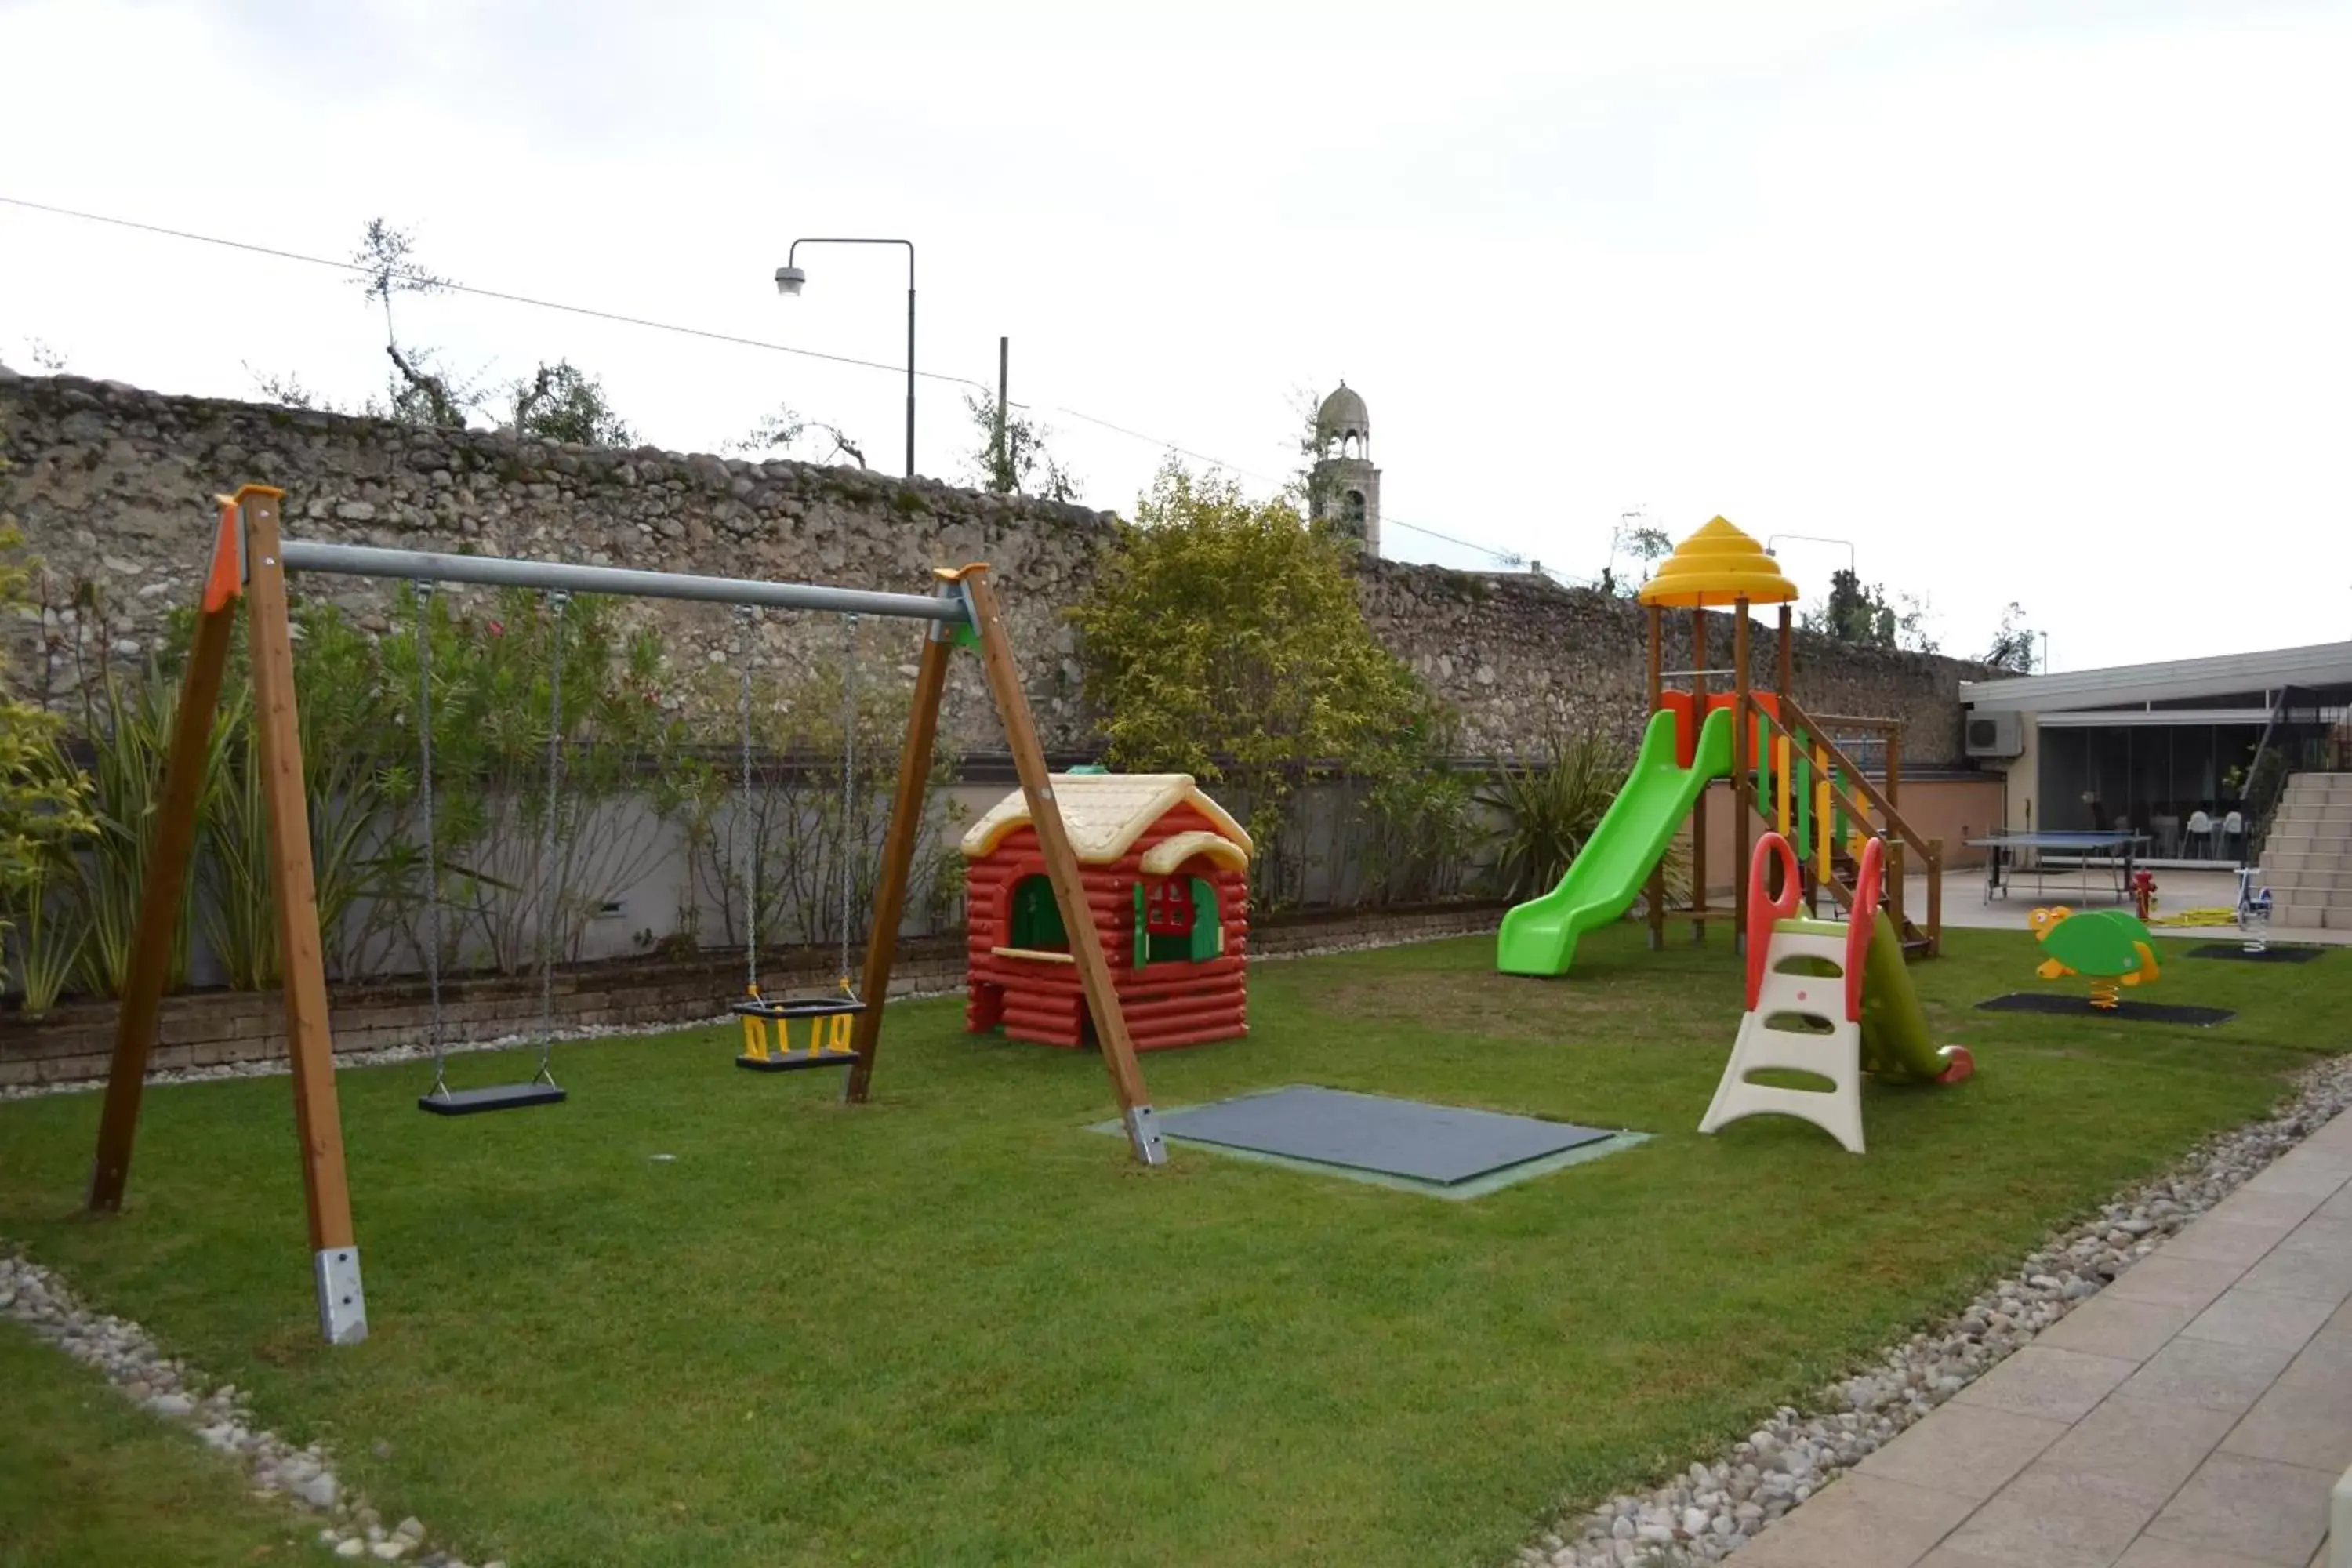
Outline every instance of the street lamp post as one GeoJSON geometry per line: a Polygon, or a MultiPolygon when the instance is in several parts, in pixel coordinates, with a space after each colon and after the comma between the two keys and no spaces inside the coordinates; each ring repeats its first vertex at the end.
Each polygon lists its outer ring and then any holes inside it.
{"type": "Polygon", "coordinates": [[[1849,556],[1848,574],[1859,577],[1856,569],[1855,548],[1853,542],[1843,539],[1790,533],[1776,533],[1769,536],[1766,544],[1766,554],[1777,557],[1776,542],[1784,539],[1843,546],[1849,556]]]}
{"type": "Polygon", "coordinates": [[[794,263],[800,244],[894,245],[906,247],[908,260],[905,472],[910,479],[916,472],[915,442],[916,320],[915,247],[911,240],[872,237],[807,237],[795,239],[788,251],[787,263],[775,270],[774,280],[780,295],[798,296],[806,280],[806,273],[794,263]]]}

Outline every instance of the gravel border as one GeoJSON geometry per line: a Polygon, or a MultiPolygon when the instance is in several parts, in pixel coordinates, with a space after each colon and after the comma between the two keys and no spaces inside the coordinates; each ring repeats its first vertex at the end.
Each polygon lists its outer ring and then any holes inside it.
{"type": "MultiPolygon", "coordinates": [[[[466,1561],[445,1549],[428,1549],[426,1528],[412,1516],[385,1528],[375,1510],[340,1482],[329,1449],[318,1442],[300,1448],[255,1422],[247,1394],[232,1384],[215,1385],[183,1360],[165,1357],[148,1332],[133,1322],[91,1310],[79,1300],[55,1271],[18,1257],[0,1256],[0,1312],[25,1325],[34,1336],[101,1373],[116,1391],[243,1467],[254,1497],[280,1500],[320,1523],[318,1542],[340,1558],[397,1561],[415,1555],[419,1568],[467,1568],[466,1561]]],[[[502,1561],[493,1559],[481,1568],[507,1568],[502,1561]]]]}
{"type": "Polygon", "coordinates": [[[2102,1205],[2096,1215],[2053,1236],[2022,1263],[1933,1330],[1888,1348],[1874,1365],[1822,1390],[1810,1411],[1786,1406],[1711,1464],[1696,1462],[1672,1481],[1637,1494],[1620,1494],[1599,1507],[1569,1510],[1514,1560],[1524,1568],[1675,1568],[1721,1562],[1793,1508],[2026,1343],[2336,1116],[2352,1109],[2352,1056],[2319,1062],[2297,1076],[2294,1091],[2267,1119],[2209,1137],[2168,1172],[2102,1205]]]}

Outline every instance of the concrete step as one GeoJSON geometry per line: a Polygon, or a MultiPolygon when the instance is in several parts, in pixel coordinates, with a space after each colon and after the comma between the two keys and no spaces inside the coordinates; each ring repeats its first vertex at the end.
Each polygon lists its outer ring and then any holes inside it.
{"type": "Polygon", "coordinates": [[[2273,887],[2274,891],[2291,890],[2300,897],[2306,898],[2320,895],[2341,895],[2352,900],[2352,883],[2346,880],[2352,873],[2341,871],[2294,871],[2273,878],[2257,872],[2256,882],[2273,887]]]}
{"type": "Polygon", "coordinates": [[[2331,871],[2352,868],[2352,857],[2337,855],[2318,855],[2301,850],[2289,850],[2273,847],[2265,850],[2258,867],[2264,876],[2277,877],[2307,870],[2331,871]]]}

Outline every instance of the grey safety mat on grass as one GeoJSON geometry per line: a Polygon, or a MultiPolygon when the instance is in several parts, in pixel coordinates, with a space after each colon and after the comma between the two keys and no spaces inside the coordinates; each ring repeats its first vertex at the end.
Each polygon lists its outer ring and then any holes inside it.
{"type": "Polygon", "coordinates": [[[2000,996],[1977,1004],[1979,1010],[2030,1012],[2038,1014],[2115,1018],[2130,1021],[2172,1023],[2205,1027],[2229,1021],[2235,1014],[2227,1009],[2122,1000],[2110,1008],[2097,1008],[2086,995],[2065,994],[2021,993],[2000,996]]]}
{"type": "Polygon", "coordinates": [[[1351,1092],[1300,1086],[1163,1114],[1160,1125],[1168,1136],[1301,1160],[1365,1170],[1448,1185],[1614,1136],[1610,1131],[1532,1118],[1351,1092]]]}

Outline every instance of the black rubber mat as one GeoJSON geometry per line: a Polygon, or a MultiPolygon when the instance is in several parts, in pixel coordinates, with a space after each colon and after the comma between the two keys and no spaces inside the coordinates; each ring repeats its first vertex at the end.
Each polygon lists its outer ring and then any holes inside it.
{"type": "Polygon", "coordinates": [[[2103,1017],[2209,1027],[2230,1020],[2235,1013],[2225,1009],[2123,1000],[2112,1008],[2095,1007],[2087,996],[2074,994],[2024,993],[2001,995],[1978,1004],[1979,1010],[2023,1012],[2048,1015],[2103,1017]]]}
{"type": "Polygon", "coordinates": [[[1613,1136],[1610,1131],[1527,1117],[1301,1086],[1164,1114],[1158,1119],[1167,1136],[1449,1185],[1613,1136]]]}
{"type": "Polygon", "coordinates": [[[2267,945],[2258,950],[2249,950],[2242,946],[2215,942],[2193,949],[2189,956],[2195,958],[2240,961],[2255,963],[2296,963],[2311,962],[2320,957],[2325,950],[2319,947],[2267,945]]]}

